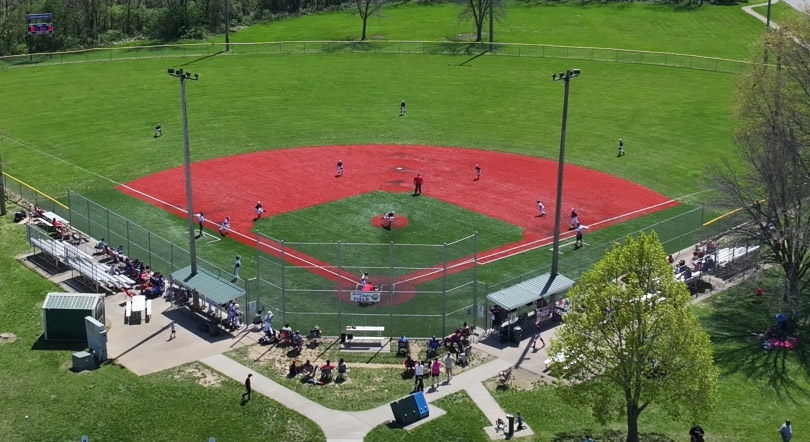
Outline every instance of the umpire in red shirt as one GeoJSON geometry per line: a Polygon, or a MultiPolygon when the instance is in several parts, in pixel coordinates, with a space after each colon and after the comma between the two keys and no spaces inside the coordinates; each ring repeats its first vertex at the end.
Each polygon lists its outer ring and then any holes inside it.
{"type": "Polygon", "coordinates": [[[421,177],[421,174],[417,174],[413,181],[414,183],[415,188],[414,195],[412,196],[416,196],[421,195],[422,191],[423,177],[421,177]]]}

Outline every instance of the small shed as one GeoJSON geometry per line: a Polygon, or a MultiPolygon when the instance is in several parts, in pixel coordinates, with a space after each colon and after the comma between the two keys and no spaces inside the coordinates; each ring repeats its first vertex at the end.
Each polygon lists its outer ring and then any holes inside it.
{"type": "Polygon", "coordinates": [[[46,340],[86,340],[85,317],[89,315],[104,325],[105,315],[104,296],[100,294],[49,293],[46,298],[43,307],[44,336],[46,340]]]}

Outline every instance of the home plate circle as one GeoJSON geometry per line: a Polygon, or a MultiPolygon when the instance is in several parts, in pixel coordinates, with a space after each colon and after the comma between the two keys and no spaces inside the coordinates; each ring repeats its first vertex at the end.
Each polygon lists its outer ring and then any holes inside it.
{"type": "Polygon", "coordinates": [[[382,228],[387,230],[403,228],[408,225],[408,221],[406,217],[401,215],[396,215],[394,218],[393,223],[389,224],[388,220],[383,220],[383,213],[372,218],[371,223],[374,227],[382,228]]]}

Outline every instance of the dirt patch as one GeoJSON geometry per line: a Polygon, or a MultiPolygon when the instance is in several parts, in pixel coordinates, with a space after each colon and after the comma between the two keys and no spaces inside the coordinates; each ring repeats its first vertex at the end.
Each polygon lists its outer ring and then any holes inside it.
{"type": "Polygon", "coordinates": [[[551,377],[546,375],[542,375],[526,369],[520,368],[512,370],[512,380],[508,387],[501,386],[498,377],[491,378],[484,382],[486,386],[489,390],[505,389],[509,388],[521,391],[532,391],[542,386],[551,384],[555,380],[551,377]]]}
{"type": "Polygon", "coordinates": [[[471,42],[476,40],[476,34],[474,33],[461,33],[456,36],[455,41],[467,41],[471,42]]]}
{"type": "Polygon", "coordinates": [[[5,333],[0,333],[0,345],[5,344],[9,344],[14,342],[17,340],[17,336],[15,334],[7,332],[3,332],[5,333]]]}
{"type": "Polygon", "coordinates": [[[204,387],[213,388],[221,386],[223,380],[221,376],[211,370],[199,366],[194,365],[176,370],[172,375],[172,379],[177,380],[192,378],[196,379],[198,384],[204,387]]]}

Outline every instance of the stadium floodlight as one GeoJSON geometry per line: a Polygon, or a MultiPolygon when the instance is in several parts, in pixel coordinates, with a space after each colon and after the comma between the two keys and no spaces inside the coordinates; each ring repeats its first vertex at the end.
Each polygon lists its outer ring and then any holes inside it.
{"type": "Polygon", "coordinates": [[[565,81],[563,110],[560,147],[558,167],[557,186],[557,194],[555,216],[552,263],[551,274],[552,278],[558,274],[558,266],[560,231],[562,204],[562,194],[566,133],[570,79],[578,76],[582,73],[580,69],[573,69],[552,76],[553,81],[565,81]]]}
{"type": "Polygon", "coordinates": [[[186,72],[182,69],[176,69],[169,68],[167,71],[169,75],[180,79],[181,100],[184,141],[184,152],[187,206],[186,208],[187,212],[189,236],[189,249],[191,268],[191,275],[197,274],[197,265],[195,241],[194,216],[192,194],[189,142],[187,112],[186,104],[185,83],[186,80],[191,80],[198,81],[199,75],[194,73],[194,78],[191,78],[191,73],[186,72]]]}

